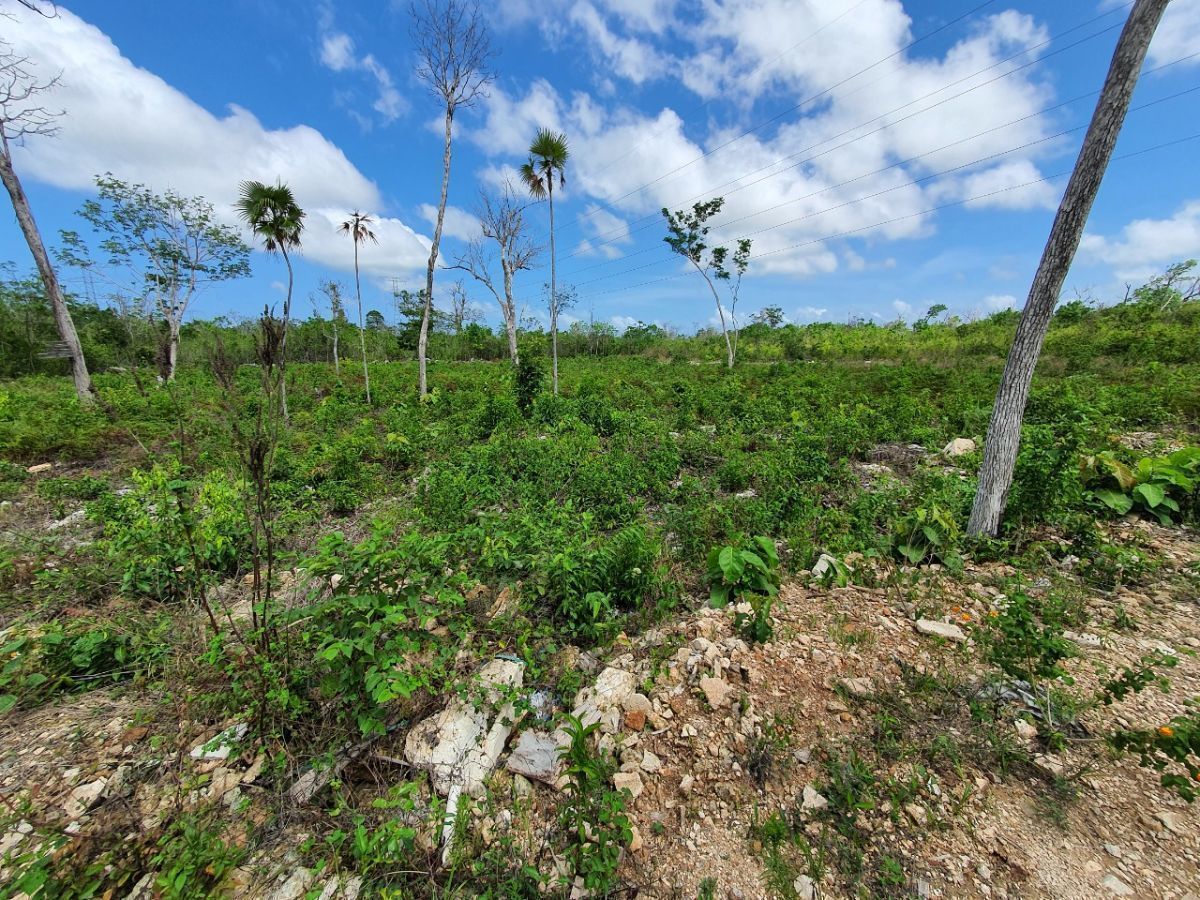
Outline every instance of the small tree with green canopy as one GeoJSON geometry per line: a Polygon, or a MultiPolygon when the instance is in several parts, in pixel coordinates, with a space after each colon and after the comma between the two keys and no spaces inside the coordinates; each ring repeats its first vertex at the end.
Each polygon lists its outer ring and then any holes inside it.
{"type": "Polygon", "coordinates": [[[550,292],[552,367],[552,388],[554,395],[558,392],[557,319],[559,294],[557,289],[553,194],[554,184],[557,179],[560,187],[565,186],[565,169],[569,156],[566,135],[543,128],[539,130],[530,147],[530,158],[520,169],[521,178],[534,199],[547,199],[549,208],[551,273],[550,292]]]}
{"type": "Polygon", "coordinates": [[[718,197],[710,200],[696,203],[691,210],[672,211],[664,207],[661,211],[667,223],[668,233],[664,240],[674,252],[688,260],[701,275],[710,288],[717,306],[718,315],[727,350],[727,367],[733,368],[736,356],[736,305],[741,279],[748,267],[752,241],[746,238],[738,240],[736,249],[731,256],[727,247],[721,246],[710,247],[706,241],[710,228],[708,221],[723,208],[724,198],[718,197]],[[725,310],[716,286],[715,281],[731,283],[730,322],[726,320],[725,310]],[[735,332],[731,337],[730,324],[735,332]],[[733,269],[728,266],[731,261],[733,269]]]}
{"type": "Polygon", "coordinates": [[[105,257],[103,266],[96,266],[90,248],[77,232],[63,232],[63,256],[71,263],[90,268],[122,290],[148,297],[166,324],[167,334],[162,373],[171,381],[176,375],[180,330],[188,307],[195,295],[209,283],[249,276],[249,249],[234,227],[217,222],[212,203],[201,197],[187,197],[169,189],[161,194],[144,185],[128,183],[108,173],[97,178],[98,198],[85,201],[78,213],[101,238],[98,249],[105,257]]]}
{"type": "Polygon", "coordinates": [[[281,409],[284,422],[289,418],[286,388],[286,345],[290,319],[294,277],[289,251],[299,250],[305,214],[296,201],[290,188],[279,180],[274,186],[255,181],[244,181],[241,185],[237,208],[240,216],[257,238],[261,239],[267,253],[280,253],[286,265],[288,278],[282,318],[282,338],[279,350],[279,382],[281,393],[281,409]]]}

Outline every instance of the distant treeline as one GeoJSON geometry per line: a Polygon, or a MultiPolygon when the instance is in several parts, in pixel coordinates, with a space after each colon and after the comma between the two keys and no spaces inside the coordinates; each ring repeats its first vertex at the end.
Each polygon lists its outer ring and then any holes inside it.
{"type": "MultiPolygon", "coordinates": [[[[811,360],[952,360],[965,354],[1002,358],[1007,351],[1020,313],[1007,309],[974,321],[961,321],[938,306],[916,321],[789,324],[779,308],[767,308],[739,330],[738,359],[745,363],[811,360]]],[[[1109,306],[1076,299],[1059,305],[1044,349],[1045,365],[1086,365],[1096,360],[1200,362],[1200,298],[1194,274],[1194,261],[1176,266],[1109,306]]],[[[68,374],[67,361],[53,356],[57,335],[49,305],[37,279],[0,279],[0,377],[11,378],[29,374],[68,374]]],[[[97,372],[114,369],[138,370],[152,379],[160,369],[167,331],[152,318],[75,298],[68,299],[90,368],[97,372]]],[[[725,345],[719,332],[709,329],[686,335],[657,325],[640,323],[619,332],[609,322],[577,322],[559,336],[560,356],[632,355],[711,362],[722,360],[725,345]]],[[[182,329],[181,365],[207,365],[219,344],[234,361],[249,362],[253,357],[256,321],[219,318],[187,322],[182,329]]],[[[290,360],[332,363],[335,327],[342,361],[353,365],[359,353],[359,327],[344,318],[336,321],[316,316],[293,321],[287,342],[290,360]]],[[[428,355],[434,360],[501,360],[508,355],[502,330],[445,316],[436,321],[428,355]]],[[[399,324],[388,324],[377,310],[367,314],[365,334],[368,358],[381,362],[415,359],[419,318],[401,310],[399,324]]],[[[548,351],[549,335],[534,322],[521,333],[522,353],[536,356],[548,351]]]]}

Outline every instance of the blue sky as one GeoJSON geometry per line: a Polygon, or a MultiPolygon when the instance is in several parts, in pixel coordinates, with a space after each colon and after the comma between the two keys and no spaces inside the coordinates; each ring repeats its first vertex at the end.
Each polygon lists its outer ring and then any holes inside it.
{"type": "MultiPolygon", "coordinates": [[[[565,131],[573,151],[557,213],[560,282],[577,286],[577,315],[615,322],[654,321],[687,329],[710,324],[716,312],[704,283],[668,256],[658,209],[721,194],[728,198],[716,232],[725,241],[751,235],[755,254],[741,293],[740,316],[776,304],[794,321],[914,318],[937,302],[966,317],[1022,302],[1064,184],[1091,111],[1128,5],[1111,2],[828,0],[496,0],[485,5],[498,54],[490,96],[458,117],[443,261],[451,262],[473,233],[479,190],[497,191],[541,125],[565,131]]],[[[335,226],[354,207],[377,216],[380,244],[364,252],[364,302],[391,317],[390,283],[422,284],[441,172],[441,109],[415,77],[406,4],[210,0],[205,4],[65,2],[56,21],[34,17],[1,0],[16,19],[0,22],[0,36],[62,83],[52,103],[66,111],[57,138],[32,138],[15,156],[44,233],[55,244],[99,172],[208,198],[228,217],[241,179],[287,180],[309,215],[296,281],[299,314],[321,278],[352,282],[351,247],[335,226]]],[[[1172,262],[1200,253],[1200,141],[1192,140],[1112,163],[1067,286],[1108,300],[1172,262]]],[[[1200,70],[1200,0],[1174,0],[1156,39],[1116,154],[1137,151],[1199,132],[1200,70]]],[[[249,314],[280,298],[281,262],[256,251],[253,278],[211,287],[193,303],[191,315],[249,314]]],[[[548,256],[540,269],[518,278],[517,296],[529,315],[541,315],[548,256]]],[[[0,229],[0,257],[30,269],[28,251],[11,215],[0,229]]],[[[500,318],[484,289],[467,281],[468,290],[490,323],[500,318]]],[[[528,214],[540,240],[548,224],[544,203],[528,214]]],[[[461,273],[438,272],[437,302],[461,273]]]]}

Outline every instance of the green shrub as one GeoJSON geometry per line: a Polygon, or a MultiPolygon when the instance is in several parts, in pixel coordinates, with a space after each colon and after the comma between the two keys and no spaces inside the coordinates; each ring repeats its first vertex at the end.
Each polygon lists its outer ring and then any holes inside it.
{"type": "Polygon", "coordinates": [[[169,601],[193,597],[216,579],[235,573],[247,550],[249,534],[241,490],[219,470],[198,478],[188,478],[175,466],[155,465],[149,470],[132,472],[133,489],[127,493],[106,495],[87,505],[88,515],[104,527],[103,550],[119,569],[123,593],[169,601]]]}
{"type": "Polygon", "coordinates": [[[563,754],[567,784],[564,790],[565,800],[560,808],[559,821],[566,838],[565,855],[573,875],[583,880],[584,888],[598,896],[607,896],[618,884],[617,871],[623,847],[632,840],[632,828],[625,810],[625,799],[622,793],[612,789],[610,781],[617,767],[609,755],[592,749],[591,741],[599,726],[595,723],[585,727],[580,720],[569,716],[563,728],[571,741],[563,754]]]}

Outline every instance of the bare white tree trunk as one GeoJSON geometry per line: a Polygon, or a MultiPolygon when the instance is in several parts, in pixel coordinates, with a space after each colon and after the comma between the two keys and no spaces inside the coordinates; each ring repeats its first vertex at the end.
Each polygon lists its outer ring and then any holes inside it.
{"type": "Polygon", "coordinates": [[[552,350],[552,394],[557,395],[559,390],[558,377],[557,324],[558,296],[556,286],[556,264],[553,189],[553,173],[547,178],[549,207],[550,229],[551,285],[551,328],[552,350]]]}
{"type": "Polygon", "coordinates": [[[370,383],[365,342],[365,328],[361,296],[361,287],[358,258],[358,239],[355,237],[354,245],[355,283],[360,335],[360,342],[367,404],[371,405],[370,383]]]}
{"type": "Polygon", "coordinates": [[[727,347],[727,368],[734,368],[735,354],[734,346],[730,338],[729,331],[727,327],[723,306],[715,286],[705,271],[700,266],[693,262],[693,264],[704,278],[712,291],[717,308],[722,331],[727,347]]]}
{"type": "Polygon", "coordinates": [[[519,363],[517,332],[517,319],[515,303],[513,296],[513,273],[509,265],[502,263],[504,284],[504,300],[502,304],[502,310],[506,326],[511,362],[515,368],[519,363]]]}
{"type": "Polygon", "coordinates": [[[1021,426],[1035,367],[1065,278],[1079,244],[1089,214],[1124,121],[1147,49],[1169,0],[1136,0],[1118,41],[1100,97],[1050,233],[1007,358],[988,429],[978,486],[968,526],[970,535],[995,535],[998,531],[1012,481],[1019,444],[1021,426]]]}
{"type": "Polygon", "coordinates": [[[443,170],[443,176],[439,203],[427,272],[425,299],[418,343],[419,393],[421,397],[426,396],[428,391],[426,358],[431,315],[435,268],[439,250],[447,201],[451,166],[453,108],[448,105],[445,112],[445,124],[443,170]]]}
{"type": "Polygon", "coordinates": [[[60,339],[65,346],[70,361],[76,394],[81,403],[89,405],[95,401],[90,377],[77,333],[56,274],[51,263],[22,185],[13,167],[7,136],[0,129],[0,175],[10,196],[18,222],[33,256],[51,305],[60,339]]]}
{"type": "Polygon", "coordinates": [[[291,300],[294,283],[294,275],[292,266],[285,246],[281,244],[280,248],[288,271],[287,293],[285,299],[283,317],[283,334],[281,342],[280,375],[281,406],[282,418],[285,424],[289,422],[289,413],[287,397],[286,362],[287,358],[286,353],[287,337],[290,324],[290,316],[291,300]]]}
{"type": "Polygon", "coordinates": [[[167,381],[174,381],[176,376],[180,338],[180,323],[177,316],[172,315],[167,317],[169,333],[167,353],[167,381]]]}

